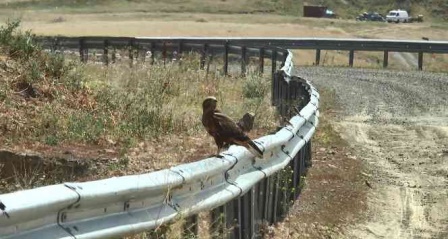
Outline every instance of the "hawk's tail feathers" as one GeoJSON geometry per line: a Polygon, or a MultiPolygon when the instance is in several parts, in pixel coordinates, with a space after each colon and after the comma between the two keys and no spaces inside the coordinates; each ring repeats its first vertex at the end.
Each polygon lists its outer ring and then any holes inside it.
{"type": "Polygon", "coordinates": [[[253,141],[249,141],[248,144],[249,145],[248,149],[251,153],[260,158],[263,158],[263,153],[260,149],[253,141]]]}

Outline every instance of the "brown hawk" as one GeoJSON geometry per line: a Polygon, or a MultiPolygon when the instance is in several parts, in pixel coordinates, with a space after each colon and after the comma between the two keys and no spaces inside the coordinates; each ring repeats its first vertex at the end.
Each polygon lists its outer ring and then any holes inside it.
{"type": "Polygon", "coordinates": [[[224,114],[217,109],[216,110],[217,102],[216,97],[207,97],[203,102],[203,108],[202,123],[209,134],[213,137],[218,148],[217,154],[219,154],[224,145],[228,144],[229,145],[234,144],[246,147],[250,152],[256,156],[261,158],[263,157],[263,153],[251,139],[243,132],[242,127],[238,126],[234,121],[224,114]]]}

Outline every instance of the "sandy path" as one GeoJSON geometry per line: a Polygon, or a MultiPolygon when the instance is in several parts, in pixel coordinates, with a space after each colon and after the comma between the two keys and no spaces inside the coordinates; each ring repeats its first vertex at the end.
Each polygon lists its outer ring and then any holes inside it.
{"type": "Polygon", "coordinates": [[[319,87],[334,89],[343,108],[340,119],[335,125],[337,130],[351,145],[367,166],[366,179],[372,186],[368,198],[367,220],[351,226],[346,233],[346,238],[448,238],[448,95],[448,75],[423,72],[402,72],[338,68],[306,68],[299,71],[299,74],[312,81],[319,87]]]}

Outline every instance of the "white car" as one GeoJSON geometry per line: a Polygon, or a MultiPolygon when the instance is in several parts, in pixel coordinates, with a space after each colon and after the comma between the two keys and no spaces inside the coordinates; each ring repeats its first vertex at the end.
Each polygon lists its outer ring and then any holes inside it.
{"type": "Polygon", "coordinates": [[[402,22],[402,23],[410,21],[409,16],[407,11],[403,10],[391,10],[386,16],[386,21],[389,22],[393,22],[397,23],[402,22]]]}

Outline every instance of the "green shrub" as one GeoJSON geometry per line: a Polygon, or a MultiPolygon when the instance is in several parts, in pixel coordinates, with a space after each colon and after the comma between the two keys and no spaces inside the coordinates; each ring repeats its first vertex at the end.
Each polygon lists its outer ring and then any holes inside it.
{"type": "Polygon", "coordinates": [[[52,146],[53,146],[57,145],[59,140],[58,140],[57,136],[53,135],[49,135],[45,137],[45,144],[52,146]]]}
{"type": "Polygon", "coordinates": [[[46,72],[48,72],[48,76],[53,78],[56,79],[61,79],[65,74],[71,67],[71,65],[65,63],[64,55],[60,54],[50,54],[46,63],[46,72]]]}
{"type": "Polygon", "coordinates": [[[243,86],[243,96],[250,99],[257,98],[264,98],[269,91],[268,90],[268,84],[269,82],[264,78],[260,76],[258,76],[254,74],[255,75],[249,75],[246,79],[243,86]]]}
{"type": "Polygon", "coordinates": [[[7,95],[6,97],[6,93],[5,89],[0,89],[0,102],[2,102],[6,99],[7,95]]]}
{"type": "Polygon", "coordinates": [[[16,59],[20,59],[27,60],[35,54],[39,52],[40,48],[35,44],[34,39],[35,35],[33,35],[29,30],[24,33],[18,31],[20,24],[20,20],[15,20],[11,21],[7,21],[6,26],[0,26],[0,43],[4,51],[11,57],[16,59]]]}
{"type": "Polygon", "coordinates": [[[71,90],[78,90],[82,89],[82,81],[85,77],[81,76],[76,70],[78,63],[65,61],[64,55],[60,54],[53,54],[42,51],[40,46],[36,43],[35,36],[30,31],[22,32],[18,29],[20,25],[20,20],[15,20],[9,21],[3,26],[0,26],[0,49],[1,53],[5,54],[12,59],[16,60],[22,68],[13,70],[19,71],[21,75],[25,75],[25,78],[18,78],[30,84],[36,84],[45,80],[53,84],[58,83],[66,84],[71,90]]]}
{"type": "Polygon", "coordinates": [[[96,115],[90,112],[82,112],[79,111],[69,117],[67,132],[70,138],[78,141],[97,144],[100,140],[106,130],[109,122],[106,118],[101,115],[96,115]]]}

